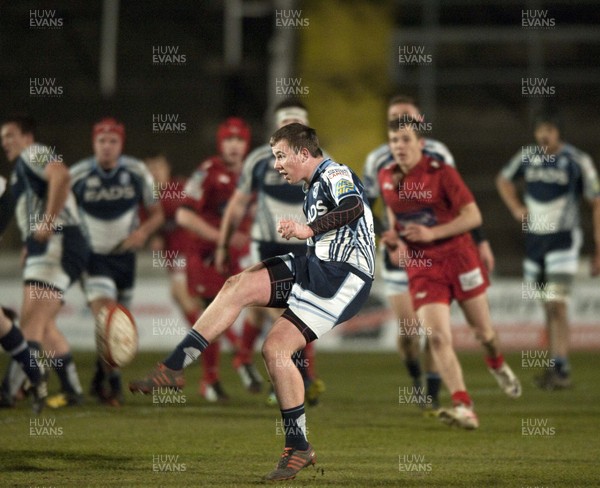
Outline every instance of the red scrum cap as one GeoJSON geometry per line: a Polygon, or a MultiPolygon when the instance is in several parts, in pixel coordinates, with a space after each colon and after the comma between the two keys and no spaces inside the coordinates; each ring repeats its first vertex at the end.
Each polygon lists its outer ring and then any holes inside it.
{"type": "Polygon", "coordinates": [[[247,145],[247,150],[249,149],[251,140],[251,129],[242,118],[234,117],[230,117],[220,124],[217,131],[217,147],[219,152],[222,152],[222,142],[226,139],[232,137],[238,137],[244,140],[247,145]]]}
{"type": "Polygon", "coordinates": [[[93,141],[97,135],[104,133],[114,133],[120,136],[122,142],[126,141],[125,140],[125,129],[124,125],[113,118],[104,118],[98,122],[93,126],[92,137],[93,141]]]}

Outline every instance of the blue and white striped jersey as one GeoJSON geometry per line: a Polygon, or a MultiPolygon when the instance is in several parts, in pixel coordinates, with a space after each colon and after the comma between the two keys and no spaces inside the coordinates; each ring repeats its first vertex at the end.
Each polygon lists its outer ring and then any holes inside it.
{"type": "MultiPolygon", "coordinates": [[[[54,149],[38,143],[34,143],[25,149],[17,159],[11,177],[11,190],[16,205],[15,214],[18,226],[21,232],[23,242],[32,234],[36,227],[36,223],[41,223],[47,219],[44,215],[48,186],[47,177],[44,170],[48,164],[62,164],[61,158],[56,155],[54,149]]],[[[66,226],[79,225],[80,221],[78,215],[76,203],[73,195],[70,191],[65,204],[53,225],[59,228],[66,226]]]]}
{"type": "Polygon", "coordinates": [[[319,217],[327,213],[337,206],[343,198],[354,195],[358,196],[362,199],[364,207],[364,213],[360,218],[349,224],[312,237],[307,240],[308,249],[313,251],[321,261],[334,261],[347,263],[372,276],[374,275],[375,245],[373,218],[369,204],[361,181],[347,166],[339,164],[327,157],[316,169],[311,179],[310,185],[305,185],[304,213],[309,224],[319,217]]]}
{"type": "Polygon", "coordinates": [[[515,155],[501,171],[502,176],[512,181],[523,178],[525,182],[525,203],[528,210],[528,229],[530,233],[541,235],[576,229],[580,227],[579,201],[582,196],[589,201],[600,196],[600,183],[596,169],[590,156],[569,144],[564,143],[557,154],[547,154],[544,147],[533,145],[525,146],[515,155]]]}
{"type": "Polygon", "coordinates": [[[71,168],[72,185],[83,224],[93,252],[101,254],[109,254],[134,230],[139,226],[139,206],[150,207],[158,203],[152,176],[142,161],[124,155],[119,158],[117,166],[113,170],[106,171],[101,168],[93,156],[79,162],[71,168]]]}
{"type": "MultiPolygon", "coordinates": [[[[393,157],[388,144],[386,143],[378,147],[367,155],[363,171],[363,182],[366,194],[368,199],[373,200],[377,199],[380,195],[380,190],[378,182],[378,172],[385,166],[393,161],[393,157]]],[[[439,141],[432,139],[425,138],[425,144],[423,150],[425,154],[452,166],[456,166],[453,156],[445,145],[439,141]]]]}

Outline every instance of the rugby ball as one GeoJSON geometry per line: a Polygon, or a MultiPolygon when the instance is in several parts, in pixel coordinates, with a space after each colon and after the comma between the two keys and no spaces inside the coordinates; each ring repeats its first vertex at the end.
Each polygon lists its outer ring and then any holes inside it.
{"type": "Polygon", "coordinates": [[[137,352],[138,346],[138,333],[134,318],[128,309],[119,303],[114,305],[102,307],[96,319],[96,343],[99,355],[109,365],[115,367],[123,367],[130,363],[134,358],[137,352]]]}

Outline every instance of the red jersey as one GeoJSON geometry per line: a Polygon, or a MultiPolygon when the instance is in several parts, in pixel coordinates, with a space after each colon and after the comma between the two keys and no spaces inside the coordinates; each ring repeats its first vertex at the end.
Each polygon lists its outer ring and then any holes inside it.
{"type": "MultiPolygon", "coordinates": [[[[398,165],[394,162],[384,167],[379,171],[378,176],[381,193],[385,203],[393,212],[396,218],[396,230],[400,233],[408,223],[414,223],[431,227],[449,222],[457,216],[461,208],[474,201],[474,197],[454,168],[436,160],[424,154],[422,159],[407,175],[403,175],[398,165]]],[[[458,247],[473,245],[472,239],[469,233],[466,233],[428,243],[405,242],[409,247],[421,251],[425,251],[425,255],[438,256],[458,247]]]]}
{"type": "Polygon", "coordinates": [[[193,235],[185,229],[177,225],[175,215],[177,210],[183,203],[186,197],[184,189],[184,180],[176,177],[172,179],[167,183],[158,183],[154,186],[157,188],[158,196],[165,218],[165,222],[160,231],[165,243],[164,248],[165,251],[181,251],[185,253],[190,241],[194,239],[193,235]]]}
{"type": "MultiPolygon", "coordinates": [[[[196,170],[188,180],[185,186],[186,198],[182,205],[194,211],[204,220],[213,227],[219,228],[225,208],[236,188],[239,175],[227,168],[220,156],[213,156],[200,164],[196,170]]],[[[194,233],[194,241],[191,248],[204,255],[214,251],[216,243],[203,239],[194,233]]],[[[238,231],[248,233],[251,222],[249,217],[245,217],[240,224],[238,231]]]]}

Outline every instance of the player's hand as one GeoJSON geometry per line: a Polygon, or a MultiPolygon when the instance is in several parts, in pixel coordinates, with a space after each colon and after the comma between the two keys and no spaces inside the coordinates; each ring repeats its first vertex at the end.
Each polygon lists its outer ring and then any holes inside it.
{"type": "Polygon", "coordinates": [[[485,240],[479,243],[478,247],[480,258],[488,272],[493,272],[495,265],[495,258],[490,245],[488,241],[485,240]]]}
{"type": "Polygon", "coordinates": [[[41,242],[47,242],[53,234],[53,230],[52,226],[48,225],[42,225],[37,229],[33,232],[32,236],[36,241],[41,242]]]}
{"type": "Polygon", "coordinates": [[[404,229],[401,233],[402,236],[409,241],[414,242],[432,242],[435,238],[434,231],[429,227],[415,223],[406,225],[404,229]]]}
{"type": "Polygon", "coordinates": [[[312,229],[308,225],[297,222],[293,220],[284,220],[280,220],[277,231],[281,234],[281,236],[287,240],[293,237],[300,239],[306,239],[314,236],[312,229]]]}
{"type": "Polygon", "coordinates": [[[165,247],[165,240],[162,236],[158,235],[156,235],[150,239],[149,244],[148,246],[150,251],[155,252],[162,251],[165,247]]]}
{"type": "Polygon", "coordinates": [[[248,244],[249,240],[249,236],[248,234],[236,231],[232,235],[229,243],[232,248],[239,249],[243,249],[248,244]]]}
{"type": "Polygon", "coordinates": [[[591,276],[599,276],[600,274],[600,252],[596,252],[593,257],[590,264],[591,264],[591,276]]]}
{"type": "Polygon", "coordinates": [[[514,219],[521,223],[527,223],[528,211],[526,206],[520,206],[510,212],[513,214],[514,219]]]}
{"type": "Polygon", "coordinates": [[[390,252],[394,251],[397,249],[400,242],[400,239],[396,231],[391,229],[389,229],[382,233],[380,241],[386,248],[390,252]]]}
{"type": "Polygon", "coordinates": [[[140,229],[137,229],[131,233],[118,247],[121,252],[127,251],[131,251],[141,249],[144,245],[146,241],[147,237],[146,233],[140,229]]]}
{"type": "Polygon", "coordinates": [[[226,275],[228,272],[228,252],[226,247],[222,246],[218,246],[215,251],[214,256],[214,265],[218,272],[222,275],[226,275]]]}

